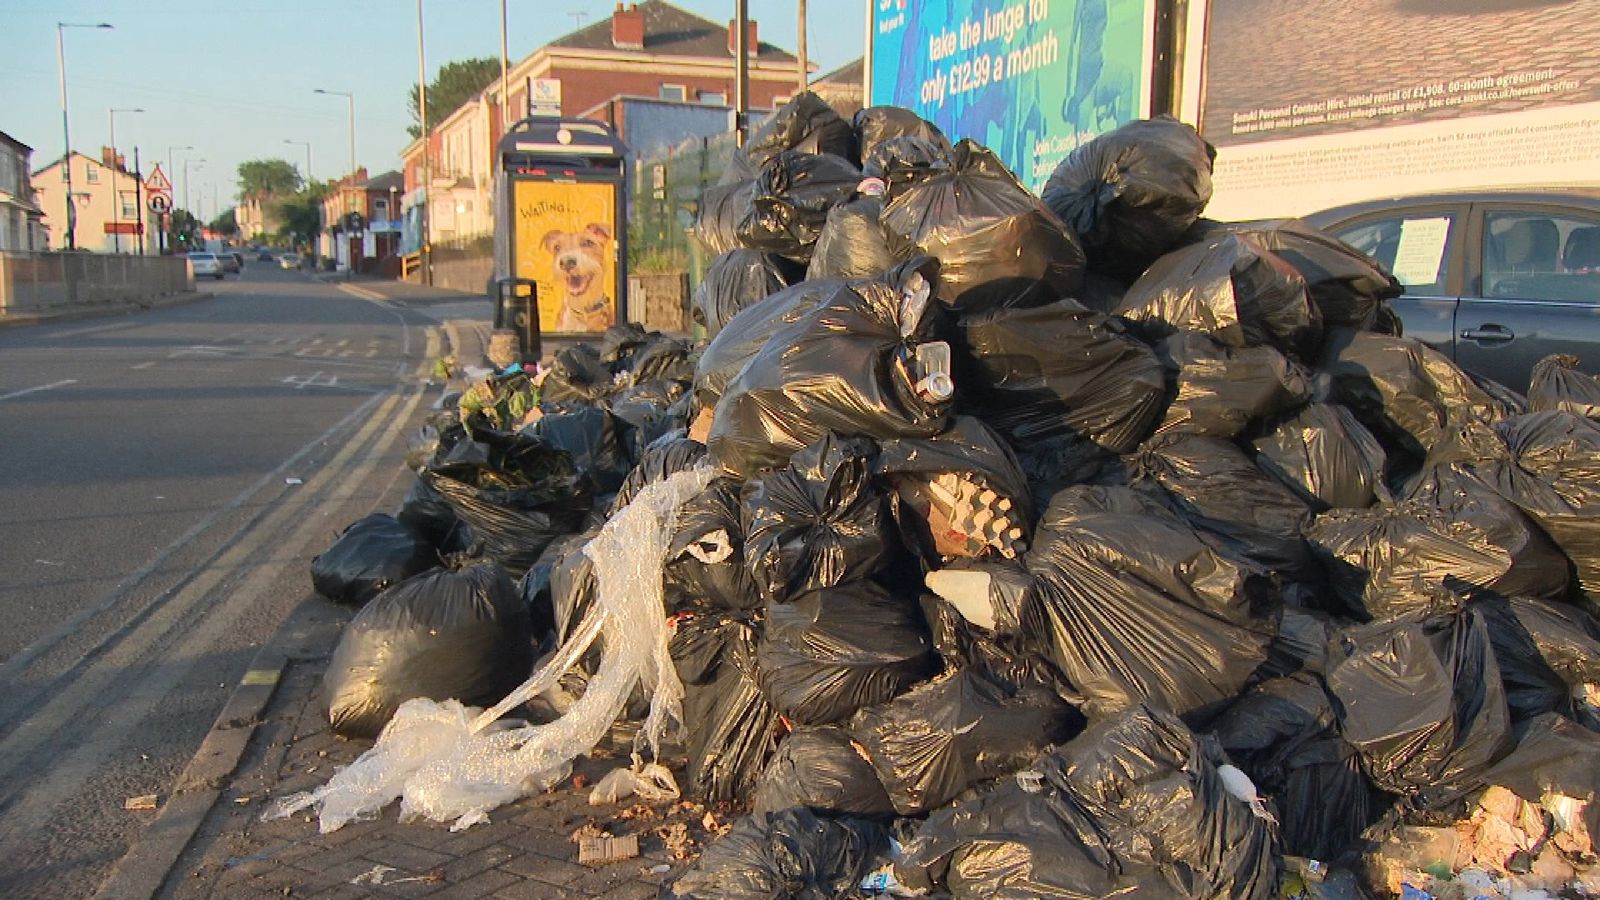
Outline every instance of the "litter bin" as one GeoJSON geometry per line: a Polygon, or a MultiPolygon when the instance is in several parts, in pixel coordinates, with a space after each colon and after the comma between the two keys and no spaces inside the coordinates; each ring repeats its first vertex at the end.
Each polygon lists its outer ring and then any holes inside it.
{"type": "Polygon", "coordinates": [[[520,278],[502,278],[495,281],[496,299],[494,322],[494,330],[509,330],[515,333],[520,361],[526,364],[536,362],[542,358],[541,333],[537,309],[537,286],[532,280],[520,278]]]}

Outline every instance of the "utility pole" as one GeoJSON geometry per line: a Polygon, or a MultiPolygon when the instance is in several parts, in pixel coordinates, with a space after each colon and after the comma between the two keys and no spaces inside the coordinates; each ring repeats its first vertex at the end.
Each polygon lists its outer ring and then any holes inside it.
{"type": "Polygon", "coordinates": [[[145,234],[143,214],[144,201],[142,188],[143,180],[140,168],[139,148],[134,146],[134,169],[136,204],[136,234],[137,252],[140,257],[145,256],[145,234]]]}
{"type": "Polygon", "coordinates": [[[798,91],[803,92],[809,89],[809,78],[807,52],[807,0],[797,0],[798,20],[797,43],[798,67],[798,91]]]}
{"type": "Polygon", "coordinates": [[[65,167],[65,220],[67,249],[76,250],[75,230],[77,218],[72,188],[72,153],[70,139],[67,84],[64,51],[64,29],[70,28],[112,29],[112,25],[103,22],[94,24],[66,23],[57,21],[57,32],[58,70],[63,129],[64,149],[63,163],[65,167]]]}
{"type": "Polygon", "coordinates": [[[500,104],[501,134],[503,135],[509,126],[508,70],[507,7],[507,0],[500,0],[501,23],[500,38],[501,43],[500,52],[501,79],[500,90],[500,104]]]}
{"type": "Polygon", "coordinates": [[[736,24],[737,32],[735,44],[736,66],[736,133],[738,146],[742,147],[745,143],[748,132],[748,20],[748,0],[736,0],[736,24]]]}
{"type": "Polygon", "coordinates": [[[424,25],[422,0],[417,0],[417,44],[419,71],[418,83],[420,131],[422,143],[422,188],[420,226],[420,251],[422,258],[424,284],[432,285],[433,279],[429,225],[430,212],[429,205],[429,192],[431,179],[430,146],[426,99],[427,83],[424,50],[424,25]]]}
{"type": "Polygon", "coordinates": [[[113,217],[113,234],[114,252],[120,253],[120,220],[121,190],[116,187],[122,172],[115,134],[115,117],[117,112],[144,113],[143,108],[110,108],[108,112],[110,141],[112,152],[113,217]]]}

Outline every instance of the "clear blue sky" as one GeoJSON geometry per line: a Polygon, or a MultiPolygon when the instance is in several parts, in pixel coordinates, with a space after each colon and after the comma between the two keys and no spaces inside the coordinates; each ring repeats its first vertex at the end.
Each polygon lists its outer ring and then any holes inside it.
{"type": "MultiPolygon", "coordinates": [[[[213,190],[225,209],[236,190],[236,166],[245,159],[278,157],[304,168],[304,147],[284,144],[286,138],[313,143],[313,176],[323,180],[348,169],[347,107],[344,98],[313,94],[318,87],[355,93],[357,161],[375,174],[396,167],[409,119],[404,96],[417,76],[415,0],[230,0],[178,3],[147,0],[0,0],[0,33],[6,37],[0,73],[0,130],[33,147],[35,168],[60,157],[62,140],[55,46],[55,22],[111,22],[113,30],[66,29],[65,37],[73,148],[94,156],[108,140],[108,109],[142,107],[144,114],[117,113],[117,143],[127,154],[138,144],[147,170],[152,156],[165,163],[168,146],[194,146],[191,157],[206,161],[190,168],[190,205],[210,218],[213,190]]],[[[472,56],[499,56],[499,0],[423,0],[430,78],[444,62],[472,56]]],[[[585,24],[610,16],[614,0],[509,0],[509,52],[513,62],[575,27],[575,13],[586,13],[585,24]]],[[[809,0],[808,55],[826,72],[862,53],[866,0],[809,0]]],[[[748,0],[763,40],[794,51],[797,21],[794,0],[748,0]]],[[[734,0],[674,0],[680,7],[720,23],[733,17],[734,0]]],[[[174,153],[181,174],[184,150],[174,153]]]]}

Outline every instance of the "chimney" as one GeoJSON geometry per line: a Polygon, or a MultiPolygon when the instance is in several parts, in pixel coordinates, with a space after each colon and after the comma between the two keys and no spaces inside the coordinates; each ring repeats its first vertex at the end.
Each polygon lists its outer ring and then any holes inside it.
{"type": "Polygon", "coordinates": [[[638,9],[637,3],[626,6],[618,2],[611,20],[613,46],[619,49],[643,49],[645,45],[645,30],[644,13],[638,9]]]}
{"type": "MultiPolygon", "coordinates": [[[[747,56],[754,57],[758,55],[757,21],[751,18],[747,23],[747,56]]],[[[737,20],[729,20],[727,32],[727,49],[730,56],[737,53],[737,20]]]]}

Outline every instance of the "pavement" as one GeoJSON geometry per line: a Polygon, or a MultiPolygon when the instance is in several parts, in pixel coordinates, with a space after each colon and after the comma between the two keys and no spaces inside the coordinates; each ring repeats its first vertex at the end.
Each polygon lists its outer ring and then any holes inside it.
{"type": "Polygon", "coordinates": [[[153,298],[145,298],[116,302],[62,304],[21,313],[0,311],[0,328],[30,326],[50,322],[105,317],[125,314],[137,310],[157,309],[188,304],[214,298],[213,292],[198,290],[153,298]]]}
{"type": "MultiPolygon", "coordinates": [[[[689,802],[590,806],[586,787],[628,760],[622,732],[573,764],[573,775],[556,787],[490,813],[490,821],[453,834],[447,827],[424,822],[400,823],[394,803],[378,817],[323,835],[309,813],[269,820],[262,816],[278,798],[317,787],[371,746],[371,741],[339,739],[328,727],[319,684],[351,610],[309,595],[259,652],[169,796],[158,796],[153,818],[95,895],[102,900],[130,898],[277,897],[599,898],[629,900],[655,897],[732,818],[689,802]],[[579,865],[575,832],[597,830],[617,837],[638,836],[640,856],[603,865],[579,865]]],[[[357,278],[340,288],[371,300],[420,309],[443,323],[451,351],[463,366],[484,364],[490,311],[485,297],[400,283],[357,278]]],[[[397,509],[409,483],[399,478],[382,508],[397,509]]],[[[668,765],[681,772],[682,758],[668,758],[668,765]]]]}

